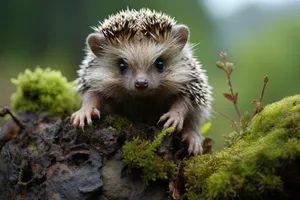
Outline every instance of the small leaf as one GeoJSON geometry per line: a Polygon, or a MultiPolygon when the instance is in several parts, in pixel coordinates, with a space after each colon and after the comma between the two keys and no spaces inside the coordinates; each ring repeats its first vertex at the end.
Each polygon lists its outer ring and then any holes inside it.
{"type": "Polygon", "coordinates": [[[228,93],[223,93],[224,97],[231,101],[235,100],[234,99],[232,95],[228,93]]]}
{"type": "Polygon", "coordinates": [[[230,76],[233,71],[234,69],[234,64],[229,62],[226,63],[227,70],[229,74],[230,76]]]}
{"type": "Polygon", "coordinates": [[[220,55],[220,56],[224,61],[226,58],[226,52],[221,52],[220,55]]]}
{"type": "Polygon", "coordinates": [[[223,70],[225,69],[224,64],[223,62],[219,61],[217,61],[216,64],[217,67],[223,70]]]}
{"type": "Polygon", "coordinates": [[[252,104],[256,103],[258,101],[255,99],[253,99],[251,103],[252,104]]]}
{"type": "Polygon", "coordinates": [[[204,136],[206,132],[210,129],[212,124],[210,123],[212,122],[207,122],[201,127],[200,131],[202,134],[204,136]]]}
{"type": "Polygon", "coordinates": [[[268,83],[269,79],[267,75],[264,77],[264,82],[265,84],[268,83]]]}

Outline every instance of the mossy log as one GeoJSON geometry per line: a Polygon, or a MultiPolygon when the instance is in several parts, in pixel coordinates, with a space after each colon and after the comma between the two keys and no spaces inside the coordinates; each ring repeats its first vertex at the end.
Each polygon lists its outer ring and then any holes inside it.
{"type": "Polygon", "coordinates": [[[214,153],[191,158],[186,162],[185,172],[184,176],[186,181],[187,198],[192,200],[205,199],[299,199],[300,193],[300,95],[296,95],[266,106],[258,115],[254,117],[245,131],[241,132],[233,132],[232,137],[233,141],[229,147],[214,153]]]}
{"type": "Polygon", "coordinates": [[[133,124],[121,118],[104,116],[101,120],[94,120],[94,126],[88,128],[84,131],[72,128],[69,118],[63,119],[46,115],[40,115],[24,113],[17,117],[23,127],[11,120],[1,128],[1,162],[0,171],[1,199],[12,199],[16,198],[31,199],[95,199],[133,199],[138,196],[142,199],[148,199],[142,195],[156,194],[156,199],[167,199],[168,185],[174,181],[172,173],[181,175],[180,186],[176,185],[176,189],[180,190],[178,196],[185,199],[298,199],[300,184],[300,95],[287,98],[267,106],[252,121],[246,130],[235,134],[239,136],[231,145],[223,150],[195,157],[188,158],[186,154],[178,155],[181,151],[180,144],[180,136],[176,141],[165,132],[160,134],[160,128],[133,124]],[[103,172],[109,174],[114,167],[118,169],[117,180],[116,184],[124,184],[122,176],[130,174],[130,181],[124,185],[131,188],[126,194],[118,193],[112,189],[117,187],[110,184],[110,189],[104,188],[108,178],[103,172]],[[168,166],[165,171],[147,171],[150,183],[147,188],[144,187],[145,165],[149,169],[155,169],[155,165],[160,166],[168,166]],[[124,164],[122,146],[126,143],[124,150],[132,153],[125,156],[125,161],[140,170],[131,170],[124,164]],[[135,157],[153,147],[157,149],[146,153],[146,157],[135,157]],[[170,164],[163,165],[163,160],[170,164]],[[75,187],[80,192],[73,192],[75,187]],[[169,179],[170,182],[160,180],[169,179]],[[115,192],[115,196],[108,196],[115,192]],[[121,167],[116,167],[116,162],[121,167]],[[158,144],[162,141],[162,146],[158,144]],[[178,170],[184,172],[180,174],[178,170]],[[174,149],[169,151],[165,149],[174,149]],[[180,162],[180,168],[177,167],[180,162]]]}
{"type": "Polygon", "coordinates": [[[172,172],[176,169],[175,161],[179,161],[185,156],[181,154],[186,151],[186,145],[181,146],[180,136],[169,135],[170,129],[160,133],[162,127],[155,127],[142,124],[134,124],[121,117],[103,114],[100,119],[93,119],[93,127],[86,127],[84,131],[73,127],[70,118],[63,118],[46,114],[22,113],[14,116],[8,108],[2,110],[2,114],[11,113],[15,120],[9,120],[0,130],[0,199],[87,199],[110,199],[114,200],[123,199],[154,199],[168,199],[169,184],[174,180],[172,172]],[[123,145],[125,154],[125,160],[128,164],[124,163],[123,145]],[[179,156],[173,159],[172,155],[179,156]],[[143,144],[143,148],[138,144],[143,144]]]}

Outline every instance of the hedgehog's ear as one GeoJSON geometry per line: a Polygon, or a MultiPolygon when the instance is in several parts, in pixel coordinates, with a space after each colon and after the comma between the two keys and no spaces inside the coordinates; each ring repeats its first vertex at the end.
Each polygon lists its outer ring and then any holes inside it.
{"type": "Polygon", "coordinates": [[[107,42],[105,38],[102,34],[98,33],[91,33],[87,38],[87,43],[91,50],[96,56],[100,56],[104,51],[104,49],[107,44],[107,42]]]}
{"type": "Polygon", "coordinates": [[[187,26],[180,24],[178,25],[173,26],[172,31],[173,36],[176,38],[179,44],[181,49],[180,50],[184,49],[183,48],[186,44],[188,40],[189,36],[189,30],[187,26]]]}

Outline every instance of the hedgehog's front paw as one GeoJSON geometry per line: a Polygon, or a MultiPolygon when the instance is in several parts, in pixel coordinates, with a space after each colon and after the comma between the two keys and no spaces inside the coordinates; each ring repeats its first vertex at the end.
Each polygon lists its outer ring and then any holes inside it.
{"type": "Polygon", "coordinates": [[[178,112],[174,111],[170,111],[161,116],[158,122],[159,123],[166,121],[163,127],[165,129],[169,127],[174,127],[174,131],[175,129],[177,133],[178,132],[182,131],[183,127],[184,117],[178,112]]]}
{"type": "Polygon", "coordinates": [[[188,152],[191,154],[192,152],[194,155],[198,155],[203,153],[202,142],[202,141],[199,134],[196,132],[192,131],[188,131],[188,132],[183,133],[182,140],[187,142],[189,146],[188,148],[188,152]]]}
{"type": "Polygon", "coordinates": [[[83,129],[85,125],[85,119],[87,122],[87,124],[92,125],[92,119],[90,119],[94,116],[98,116],[100,119],[100,112],[97,108],[90,106],[87,106],[83,107],[72,115],[71,118],[72,120],[73,118],[73,125],[75,128],[79,126],[78,125],[83,129]]]}

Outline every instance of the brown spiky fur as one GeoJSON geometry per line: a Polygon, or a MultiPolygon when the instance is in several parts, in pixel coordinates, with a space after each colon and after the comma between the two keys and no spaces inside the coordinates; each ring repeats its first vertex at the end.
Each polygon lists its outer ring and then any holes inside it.
{"type": "Polygon", "coordinates": [[[175,20],[164,14],[146,9],[137,10],[122,11],[110,17],[93,30],[96,31],[88,37],[86,55],[78,72],[77,88],[83,95],[84,101],[81,109],[73,114],[74,126],[84,126],[86,121],[91,124],[91,115],[100,115],[98,109],[105,110],[123,115],[133,120],[152,124],[158,121],[166,121],[164,127],[175,126],[176,130],[183,133],[183,139],[189,142],[189,151],[199,155],[202,151],[199,130],[202,123],[210,117],[212,100],[211,93],[211,88],[208,84],[206,75],[200,64],[193,56],[191,46],[188,41],[188,28],[183,25],[178,25],[175,20]],[[140,90],[135,87],[135,80],[142,77],[148,81],[148,88],[140,90]],[[125,74],[120,74],[118,62],[121,57],[129,64],[125,74]],[[164,67],[162,73],[155,70],[154,63],[159,57],[163,60],[164,67]]]}

